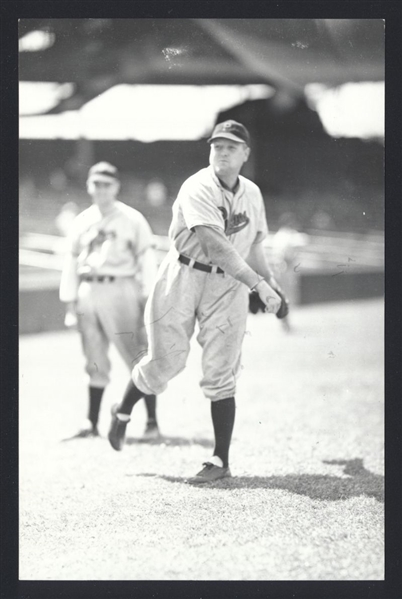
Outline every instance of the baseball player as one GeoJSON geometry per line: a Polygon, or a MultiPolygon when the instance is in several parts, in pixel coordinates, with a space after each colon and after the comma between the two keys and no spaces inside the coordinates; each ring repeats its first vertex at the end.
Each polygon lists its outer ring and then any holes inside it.
{"type": "Polygon", "coordinates": [[[184,369],[190,348],[190,342],[197,320],[199,327],[197,339],[202,348],[202,365],[203,375],[200,385],[204,394],[211,402],[211,413],[215,439],[213,455],[205,462],[200,472],[187,482],[197,484],[208,483],[231,475],[229,467],[229,450],[235,417],[236,380],[240,370],[241,348],[246,328],[249,288],[257,291],[268,312],[276,314],[281,304],[280,290],[265,259],[262,242],[268,233],[263,200],[259,187],[239,174],[250,153],[250,139],[248,131],[242,124],[229,120],[216,126],[210,139],[210,166],[199,171],[184,182],[173,205],[173,216],[169,232],[171,247],[160,268],[145,309],[145,322],[148,339],[148,352],[135,367],[121,403],[113,406],[111,423],[108,438],[115,451],[123,448],[125,433],[133,406],[146,394],[159,394],[165,390],[168,382],[184,369]]]}
{"type": "MultiPolygon", "coordinates": [[[[292,304],[294,305],[299,303],[299,275],[297,271],[298,263],[297,265],[298,250],[308,243],[308,235],[298,231],[298,225],[296,216],[293,213],[287,212],[282,214],[279,220],[279,228],[273,237],[272,242],[272,250],[278,264],[277,269],[277,277],[284,289],[292,304]]],[[[290,333],[292,329],[290,323],[289,318],[284,318],[280,321],[285,332],[290,333]]]]}
{"type": "MultiPolygon", "coordinates": [[[[92,205],[77,216],[70,227],[69,248],[62,273],[60,288],[60,300],[67,305],[65,325],[70,326],[76,323],[81,336],[89,384],[89,404],[88,419],[76,436],[84,438],[98,436],[98,422],[102,396],[108,383],[111,366],[108,356],[109,343],[113,343],[131,371],[134,365],[146,351],[147,340],[143,320],[143,309],[156,273],[156,267],[151,228],[141,213],[116,199],[120,188],[117,168],[106,162],[99,162],[88,171],[87,190],[92,200],[92,205]]],[[[156,414],[156,398],[154,392],[145,394],[147,421],[144,439],[152,439],[159,436],[156,414]]]]}

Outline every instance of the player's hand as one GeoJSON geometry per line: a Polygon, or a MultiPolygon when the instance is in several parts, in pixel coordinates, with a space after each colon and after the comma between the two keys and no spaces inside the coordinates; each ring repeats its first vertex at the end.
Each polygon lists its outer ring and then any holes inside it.
{"type": "Polygon", "coordinates": [[[281,298],[274,290],[265,280],[261,280],[254,288],[254,289],[258,294],[261,300],[266,307],[265,310],[266,312],[275,314],[279,309],[281,305],[281,298]]]}
{"type": "Polygon", "coordinates": [[[68,302],[66,308],[66,312],[64,321],[64,325],[68,328],[74,328],[76,327],[78,323],[77,312],[77,302],[75,301],[73,302],[68,302]]]}
{"type": "Polygon", "coordinates": [[[284,296],[284,293],[282,289],[279,284],[274,277],[275,276],[271,276],[267,279],[265,279],[269,286],[275,291],[283,294],[284,296]]]}

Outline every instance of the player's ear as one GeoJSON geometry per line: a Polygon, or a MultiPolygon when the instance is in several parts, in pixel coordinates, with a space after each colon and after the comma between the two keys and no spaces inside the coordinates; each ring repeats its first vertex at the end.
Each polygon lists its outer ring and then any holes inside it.
{"type": "Polygon", "coordinates": [[[250,152],[251,150],[249,146],[246,146],[245,151],[244,149],[244,154],[245,158],[244,159],[244,163],[247,162],[248,158],[249,158],[250,152]]]}

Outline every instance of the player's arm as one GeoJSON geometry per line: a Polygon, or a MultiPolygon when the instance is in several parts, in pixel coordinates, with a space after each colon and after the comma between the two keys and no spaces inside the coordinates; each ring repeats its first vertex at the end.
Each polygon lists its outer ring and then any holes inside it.
{"type": "Polygon", "coordinates": [[[78,286],[79,282],[77,274],[77,258],[70,251],[65,258],[61,278],[59,293],[59,297],[62,302],[65,303],[65,318],[64,323],[68,328],[77,326],[77,304],[78,286]]]}
{"type": "Polygon", "coordinates": [[[71,228],[68,240],[68,250],[65,255],[61,276],[59,291],[59,297],[60,301],[66,304],[66,312],[69,313],[75,314],[78,295],[79,278],[77,272],[78,238],[76,224],[75,220],[71,228]]]}
{"type": "Polygon", "coordinates": [[[266,305],[269,312],[276,313],[280,306],[280,298],[262,277],[252,268],[247,263],[239,254],[220,229],[199,225],[194,227],[194,231],[205,254],[213,264],[218,266],[228,274],[248,287],[257,291],[261,299],[266,305]]]}
{"type": "Polygon", "coordinates": [[[65,258],[61,278],[59,293],[60,301],[69,304],[77,301],[78,284],[77,267],[77,258],[72,253],[68,253],[65,258]]]}
{"type": "Polygon", "coordinates": [[[270,267],[264,250],[263,243],[259,242],[252,245],[249,255],[246,260],[247,264],[256,272],[267,281],[270,286],[274,289],[281,289],[275,278],[271,268],[270,267]]]}
{"type": "Polygon", "coordinates": [[[157,270],[157,263],[154,239],[151,228],[148,222],[142,214],[135,212],[132,217],[133,235],[132,249],[138,270],[139,280],[141,287],[141,294],[143,303],[145,303],[153,287],[156,278],[157,270]]]}
{"type": "Polygon", "coordinates": [[[137,257],[137,262],[138,266],[141,276],[141,288],[143,299],[145,300],[147,299],[152,289],[156,277],[157,271],[157,267],[156,254],[153,246],[149,246],[149,247],[142,251],[137,257]]]}

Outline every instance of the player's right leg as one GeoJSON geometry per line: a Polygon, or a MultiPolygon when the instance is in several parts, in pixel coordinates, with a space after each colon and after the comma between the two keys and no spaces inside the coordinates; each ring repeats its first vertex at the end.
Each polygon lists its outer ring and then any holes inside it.
{"type": "Polygon", "coordinates": [[[102,397],[106,386],[109,382],[109,375],[111,366],[108,354],[109,343],[106,335],[96,313],[91,290],[88,283],[80,285],[79,294],[79,299],[77,308],[78,320],[78,329],[80,333],[83,351],[85,358],[85,369],[88,376],[88,389],[89,397],[88,416],[77,435],[79,437],[98,436],[98,428],[97,428],[102,397]]]}
{"type": "Polygon", "coordinates": [[[217,275],[208,280],[199,313],[200,330],[197,339],[203,349],[202,363],[203,375],[201,386],[205,396],[211,400],[211,415],[214,432],[215,444],[212,457],[204,463],[204,468],[194,477],[187,481],[192,484],[203,484],[231,476],[229,465],[229,453],[235,418],[235,404],[236,380],[240,371],[241,348],[246,328],[248,301],[247,288],[231,278],[217,275]]]}

